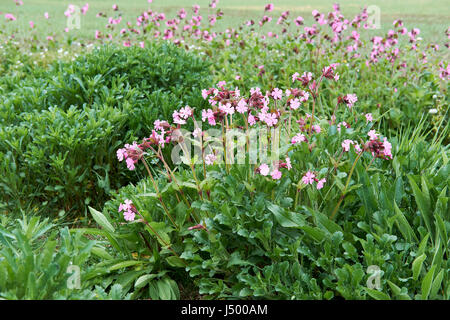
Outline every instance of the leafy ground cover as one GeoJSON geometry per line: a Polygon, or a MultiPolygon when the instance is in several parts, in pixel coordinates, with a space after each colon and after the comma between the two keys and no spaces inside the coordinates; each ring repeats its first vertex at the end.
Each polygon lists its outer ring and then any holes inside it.
{"type": "Polygon", "coordinates": [[[449,208],[448,42],[450,35],[443,3],[426,7],[380,2],[382,29],[373,29],[373,12],[346,0],[339,6],[323,1],[315,7],[298,7],[289,1],[264,5],[249,1],[245,12],[234,0],[224,4],[214,1],[182,9],[181,2],[159,4],[97,1],[64,7],[59,3],[36,18],[36,6],[51,2],[16,0],[1,8],[0,99],[0,298],[15,299],[449,299],[449,208]],[[81,30],[64,30],[65,21],[81,16],[81,30]],[[406,18],[394,15],[401,9],[406,18]],[[419,14],[424,20],[409,18],[419,14]]]}

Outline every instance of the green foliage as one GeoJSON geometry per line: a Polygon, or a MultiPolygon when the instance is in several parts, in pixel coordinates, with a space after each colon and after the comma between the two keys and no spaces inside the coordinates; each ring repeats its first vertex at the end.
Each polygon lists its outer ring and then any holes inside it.
{"type": "Polygon", "coordinates": [[[56,210],[84,212],[87,204],[98,206],[102,204],[110,191],[124,184],[126,175],[117,170],[116,151],[119,145],[149,133],[149,129],[159,117],[170,117],[174,109],[187,105],[201,105],[203,100],[199,92],[207,78],[208,63],[170,44],[155,44],[146,49],[103,47],[72,62],[56,62],[46,69],[35,69],[33,74],[2,95],[0,106],[0,189],[2,193],[2,201],[11,207],[24,207],[30,201],[39,201],[56,210]]]}

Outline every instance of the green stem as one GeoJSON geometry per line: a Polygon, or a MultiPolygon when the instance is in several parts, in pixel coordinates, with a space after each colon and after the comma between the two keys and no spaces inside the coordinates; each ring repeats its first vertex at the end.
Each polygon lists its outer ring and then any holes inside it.
{"type": "Polygon", "coordinates": [[[364,151],[361,151],[358,155],[354,162],[350,172],[343,191],[339,201],[335,207],[330,218],[333,219],[346,195],[346,192],[352,176],[354,170],[358,161],[361,157],[364,151]]]}

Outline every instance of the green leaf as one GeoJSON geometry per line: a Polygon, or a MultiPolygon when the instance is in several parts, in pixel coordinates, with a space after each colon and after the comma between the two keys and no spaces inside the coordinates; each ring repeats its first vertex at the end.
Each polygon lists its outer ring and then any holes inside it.
{"type": "Polygon", "coordinates": [[[280,225],[287,228],[299,228],[305,224],[304,219],[301,215],[302,214],[292,212],[287,210],[286,209],[272,203],[268,202],[267,204],[267,208],[274,214],[275,218],[280,225]]]}
{"type": "Polygon", "coordinates": [[[416,235],[415,234],[408,221],[401,211],[398,207],[395,201],[394,202],[394,209],[396,213],[395,218],[396,216],[396,218],[395,222],[403,236],[409,243],[413,237],[416,241],[418,240],[416,235]]]}
{"type": "Polygon", "coordinates": [[[373,298],[377,300],[391,300],[390,296],[389,295],[377,290],[366,288],[363,289],[373,298]]]}
{"type": "Polygon", "coordinates": [[[100,247],[94,246],[91,250],[93,254],[103,259],[110,260],[114,259],[113,258],[105,249],[100,247]]]}
{"type": "Polygon", "coordinates": [[[412,176],[408,175],[408,177],[415,199],[424,221],[428,230],[432,235],[431,216],[431,207],[430,200],[427,187],[423,177],[422,178],[422,187],[424,190],[424,192],[421,191],[412,177],[412,176]]]}
{"type": "Polygon", "coordinates": [[[109,271],[112,271],[124,268],[131,266],[142,264],[144,263],[144,261],[130,260],[126,261],[124,261],[116,264],[108,268],[109,271]]]}
{"type": "Polygon", "coordinates": [[[108,220],[103,213],[100,212],[96,210],[91,207],[89,207],[89,209],[95,221],[101,226],[108,231],[114,233],[115,231],[114,227],[111,224],[108,220]]]}
{"type": "Polygon", "coordinates": [[[135,289],[139,289],[143,287],[148,284],[148,282],[154,279],[157,275],[155,274],[146,274],[148,275],[144,275],[138,278],[135,283],[135,289]]]}
{"type": "Polygon", "coordinates": [[[421,285],[422,291],[422,300],[427,300],[431,290],[432,282],[434,274],[435,268],[436,270],[436,265],[433,265],[427,273],[422,282],[422,287],[421,285]]]}
{"type": "Polygon", "coordinates": [[[174,256],[170,256],[166,258],[166,260],[170,266],[175,267],[183,268],[186,267],[186,266],[181,259],[181,258],[174,256]]]}
{"type": "Polygon", "coordinates": [[[426,256],[423,252],[423,254],[419,256],[413,261],[412,266],[413,276],[413,280],[417,280],[419,275],[422,268],[423,263],[426,258],[426,256]]]}
{"type": "Polygon", "coordinates": [[[438,292],[441,287],[441,284],[443,280],[444,276],[444,270],[441,270],[437,275],[434,280],[432,284],[432,286],[430,296],[431,299],[436,299],[437,297],[438,292]]]}
{"type": "Polygon", "coordinates": [[[171,300],[172,298],[172,290],[170,284],[163,280],[159,280],[157,283],[158,290],[159,296],[161,299],[162,300],[171,300]]]}

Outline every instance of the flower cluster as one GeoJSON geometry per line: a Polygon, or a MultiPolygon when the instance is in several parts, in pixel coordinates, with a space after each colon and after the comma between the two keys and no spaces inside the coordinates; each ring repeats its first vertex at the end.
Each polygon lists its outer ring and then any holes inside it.
{"type": "Polygon", "coordinates": [[[306,185],[312,184],[315,182],[317,183],[316,188],[319,190],[323,188],[325,181],[326,183],[326,178],[323,178],[319,180],[317,177],[317,173],[311,171],[307,171],[303,177],[302,178],[302,182],[306,185]]]}
{"type": "Polygon", "coordinates": [[[118,213],[119,211],[119,213],[123,211],[123,215],[125,220],[128,221],[134,221],[136,213],[137,212],[136,209],[131,200],[127,199],[124,202],[119,205],[118,213]]]}

